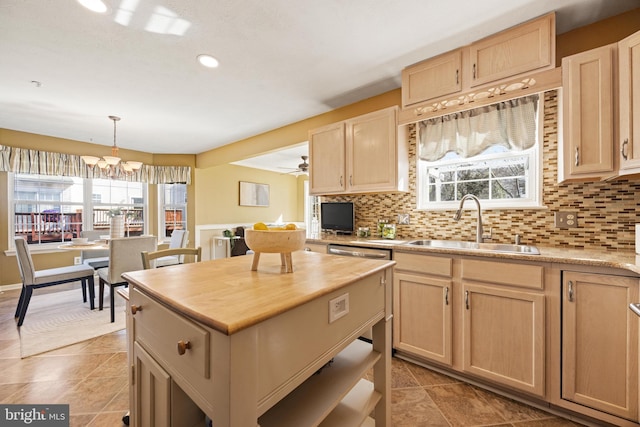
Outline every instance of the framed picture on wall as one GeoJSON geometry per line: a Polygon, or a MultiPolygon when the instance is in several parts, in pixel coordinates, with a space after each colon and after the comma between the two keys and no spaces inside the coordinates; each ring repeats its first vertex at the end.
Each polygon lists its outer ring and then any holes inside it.
{"type": "Polygon", "coordinates": [[[239,206],[251,206],[268,207],[270,199],[270,189],[268,184],[263,184],[240,181],[239,184],[239,206]]]}

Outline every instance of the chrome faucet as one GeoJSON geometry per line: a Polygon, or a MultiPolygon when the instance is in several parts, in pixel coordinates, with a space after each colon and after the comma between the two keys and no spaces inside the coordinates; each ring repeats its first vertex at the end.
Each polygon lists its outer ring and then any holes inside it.
{"type": "Polygon", "coordinates": [[[461,199],[459,208],[453,217],[454,221],[459,221],[461,217],[464,203],[468,198],[474,200],[477,206],[478,214],[477,228],[476,237],[476,242],[481,244],[484,240],[483,235],[482,215],[481,211],[481,207],[479,199],[475,196],[471,194],[467,194],[461,199]]]}

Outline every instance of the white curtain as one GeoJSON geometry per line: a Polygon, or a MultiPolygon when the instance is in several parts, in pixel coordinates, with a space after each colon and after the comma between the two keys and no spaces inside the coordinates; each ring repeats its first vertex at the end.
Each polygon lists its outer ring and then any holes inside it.
{"type": "Polygon", "coordinates": [[[133,182],[143,182],[152,184],[179,183],[191,184],[191,168],[187,166],[160,166],[144,165],[137,171],[127,173],[118,165],[111,169],[103,170],[96,166],[92,169],[86,165],[78,155],[50,152],[0,145],[0,172],[12,172],[19,173],[78,177],[85,178],[96,178],[122,180],[133,182]]]}
{"type": "Polygon", "coordinates": [[[514,151],[522,151],[535,145],[536,139],[536,122],[538,103],[538,94],[528,96],[434,118],[419,122],[419,156],[421,160],[434,161],[441,159],[449,152],[454,152],[464,158],[471,157],[479,154],[492,145],[502,145],[514,151]]]}

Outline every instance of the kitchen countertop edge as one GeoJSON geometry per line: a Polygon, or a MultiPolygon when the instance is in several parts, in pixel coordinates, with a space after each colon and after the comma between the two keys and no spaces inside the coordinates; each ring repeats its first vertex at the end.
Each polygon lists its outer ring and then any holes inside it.
{"type": "MultiPolygon", "coordinates": [[[[565,247],[548,247],[536,245],[540,253],[539,255],[517,253],[494,252],[469,249],[458,249],[412,246],[394,241],[383,243],[372,241],[382,239],[367,239],[350,236],[324,236],[320,238],[307,238],[306,242],[312,244],[338,244],[352,246],[360,246],[373,248],[390,249],[395,251],[410,252],[475,256],[486,258],[504,259],[578,265],[623,269],[640,275],[640,255],[626,251],[608,251],[600,249],[585,249],[565,247]]],[[[418,239],[406,239],[407,242],[418,239]]]]}

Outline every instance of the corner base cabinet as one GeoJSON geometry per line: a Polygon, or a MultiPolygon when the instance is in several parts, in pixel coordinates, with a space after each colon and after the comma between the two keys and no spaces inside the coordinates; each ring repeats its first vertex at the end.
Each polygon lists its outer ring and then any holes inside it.
{"type": "Polygon", "coordinates": [[[638,278],[569,271],[564,271],[562,282],[563,286],[562,313],[562,399],[638,422],[638,317],[628,308],[630,303],[638,303],[638,278]]]}
{"type": "Polygon", "coordinates": [[[133,391],[132,420],[134,426],[182,426],[203,425],[207,416],[215,427],[294,426],[390,426],[391,308],[391,261],[359,260],[356,264],[352,259],[302,251],[293,253],[294,273],[281,273],[279,254],[264,254],[258,271],[251,271],[246,256],[126,273],[131,288],[129,304],[131,323],[130,338],[133,349],[131,377],[133,391]],[[372,329],[372,343],[357,338],[372,329]]]}

